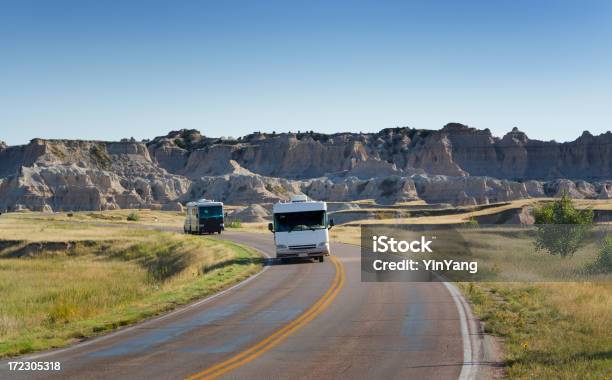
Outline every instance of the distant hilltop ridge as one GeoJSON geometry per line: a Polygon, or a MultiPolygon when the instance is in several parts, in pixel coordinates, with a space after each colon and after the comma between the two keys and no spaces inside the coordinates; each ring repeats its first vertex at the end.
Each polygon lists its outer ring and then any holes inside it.
{"type": "Polygon", "coordinates": [[[610,179],[612,172],[612,132],[594,136],[585,131],[576,141],[561,143],[532,140],[516,128],[501,138],[494,137],[488,129],[480,130],[456,123],[449,123],[439,131],[407,128],[394,128],[384,129],[377,133],[339,133],[330,135],[310,132],[274,134],[256,133],[234,140],[223,140],[203,137],[197,130],[174,131],[163,137],[158,137],[148,143],[149,150],[165,168],[171,171],[184,170],[185,175],[190,176],[189,160],[192,154],[196,153],[198,162],[210,158],[232,159],[245,168],[257,174],[293,178],[313,178],[343,171],[349,171],[369,161],[389,163],[389,169],[411,173],[436,174],[454,176],[488,176],[515,180],[564,178],[581,179],[610,179]]]}
{"type": "Polygon", "coordinates": [[[458,205],[489,203],[531,197],[552,196],[564,190],[579,198],[609,198],[612,194],[612,132],[594,136],[585,131],[574,141],[561,143],[532,140],[516,128],[501,138],[494,137],[488,129],[482,130],[451,122],[439,130],[425,130],[401,127],[384,129],[377,133],[347,133],[325,134],[310,132],[286,133],[255,133],[235,139],[206,137],[196,130],[180,130],[149,140],[124,139],[118,142],[34,139],[27,145],[9,146],[0,141],[0,210],[96,210],[145,207],[178,210],[185,201],[203,197],[238,204],[271,202],[301,193],[323,200],[346,201],[371,198],[384,203],[421,199],[431,202],[443,202],[458,205]]]}

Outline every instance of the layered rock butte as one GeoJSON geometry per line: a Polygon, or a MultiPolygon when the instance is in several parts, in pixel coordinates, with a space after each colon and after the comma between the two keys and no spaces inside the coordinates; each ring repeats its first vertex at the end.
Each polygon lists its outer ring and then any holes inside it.
{"type": "Polygon", "coordinates": [[[293,194],[303,193],[314,199],[333,201],[372,199],[384,204],[422,199],[429,203],[450,203],[454,205],[484,204],[531,197],[556,196],[565,191],[575,198],[612,198],[612,132],[594,136],[585,131],[576,141],[562,143],[532,140],[516,128],[501,138],[494,137],[488,129],[482,130],[451,122],[438,131],[407,128],[384,129],[377,133],[339,133],[329,135],[309,132],[272,134],[255,133],[236,139],[210,138],[195,130],[182,130],[148,141],[123,140],[119,142],[33,139],[28,145],[8,146],[0,141],[0,211],[31,210],[61,211],[100,210],[123,208],[144,208],[179,210],[186,201],[202,198],[215,199],[231,204],[265,203],[288,199],[293,194]]]}

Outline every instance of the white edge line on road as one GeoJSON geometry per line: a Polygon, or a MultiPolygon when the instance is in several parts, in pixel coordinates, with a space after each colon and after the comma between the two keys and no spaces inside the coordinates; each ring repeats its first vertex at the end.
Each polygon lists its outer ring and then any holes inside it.
{"type": "MultiPolygon", "coordinates": [[[[449,292],[456,306],[460,320],[460,327],[463,345],[463,361],[461,370],[459,375],[458,380],[469,380],[476,379],[477,368],[474,366],[476,358],[479,358],[480,353],[479,346],[474,340],[474,335],[470,334],[470,325],[473,332],[478,331],[469,304],[463,295],[457,287],[443,276],[434,272],[430,272],[438,279],[440,280],[449,292]]],[[[357,244],[340,243],[336,243],[339,244],[361,246],[357,244]]]]}
{"type": "Polygon", "coordinates": [[[460,320],[460,325],[463,344],[463,362],[460,374],[458,378],[460,380],[475,379],[475,374],[473,374],[473,358],[472,341],[469,329],[466,313],[466,308],[470,306],[465,304],[466,302],[463,296],[454,284],[444,281],[443,282],[444,285],[451,294],[458,311],[460,320]]]}
{"type": "Polygon", "coordinates": [[[479,355],[478,345],[474,340],[474,335],[470,334],[470,329],[473,332],[477,331],[477,327],[474,322],[470,307],[466,299],[457,287],[443,276],[433,272],[431,273],[442,282],[451,295],[456,306],[459,315],[461,332],[463,344],[463,364],[459,375],[458,380],[468,380],[475,379],[477,370],[474,366],[475,362],[475,358],[479,355]]]}
{"type": "MultiPolygon", "coordinates": [[[[135,324],[131,326],[120,329],[102,336],[97,337],[63,348],[26,356],[1,359],[3,361],[30,361],[82,348],[117,336],[122,334],[148,325],[185,312],[193,308],[209,302],[229,292],[239,288],[250,282],[268,270],[269,266],[264,266],[262,270],[242,281],[224,290],[203,299],[176,309],[167,313],[135,324]]],[[[272,258],[269,254],[253,247],[249,246],[249,248],[254,249],[268,259],[272,258]]],[[[0,364],[1,369],[8,364],[0,364]]]]}

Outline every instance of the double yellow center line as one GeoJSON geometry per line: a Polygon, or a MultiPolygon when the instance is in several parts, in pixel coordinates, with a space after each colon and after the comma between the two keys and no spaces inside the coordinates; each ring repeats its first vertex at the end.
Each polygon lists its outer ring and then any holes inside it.
{"type": "Polygon", "coordinates": [[[288,337],[295,332],[306,325],[320,314],[328,307],[338,294],[343,286],[345,281],[345,274],[343,266],[337,258],[330,256],[336,270],[334,279],[330,287],[320,299],[305,312],[297,318],[258,343],[232,357],[209,368],[188,377],[184,380],[206,380],[216,378],[234,369],[244,365],[250,362],[263,354],[278,345],[288,337]]]}

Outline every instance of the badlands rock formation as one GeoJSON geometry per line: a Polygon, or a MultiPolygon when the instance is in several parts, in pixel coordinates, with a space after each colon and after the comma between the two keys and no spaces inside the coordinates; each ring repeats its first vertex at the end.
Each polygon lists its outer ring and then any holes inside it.
{"type": "Polygon", "coordinates": [[[252,204],[247,207],[239,209],[229,215],[229,220],[239,220],[242,222],[264,222],[269,220],[271,214],[267,209],[258,204],[252,204]]]}
{"type": "Polygon", "coordinates": [[[194,130],[175,131],[147,142],[128,140],[116,142],[35,139],[26,145],[10,147],[0,141],[0,210],[99,210],[121,208],[154,208],[178,211],[186,201],[204,197],[242,205],[288,199],[293,194],[304,193],[315,199],[334,201],[373,199],[384,204],[422,199],[430,203],[448,202],[457,205],[483,204],[530,197],[555,196],[565,192],[577,198],[612,198],[612,132],[594,136],[586,132],[572,142],[561,143],[532,140],[516,128],[501,138],[493,136],[488,129],[480,130],[452,122],[438,131],[406,128],[394,128],[366,134],[340,133],[329,135],[310,132],[273,134],[254,133],[237,139],[210,138],[194,130]]]}
{"type": "Polygon", "coordinates": [[[145,144],[133,142],[119,142],[61,141],[34,139],[28,145],[11,147],[0,151],[0,210],[101,210],[121,208],[134,208],[149,207],[153,208],[172,207],[173,201],[176,209],[176,201],[188,188],[190,181],[183,177],[171,174],[152,161],[145,144]]]}

